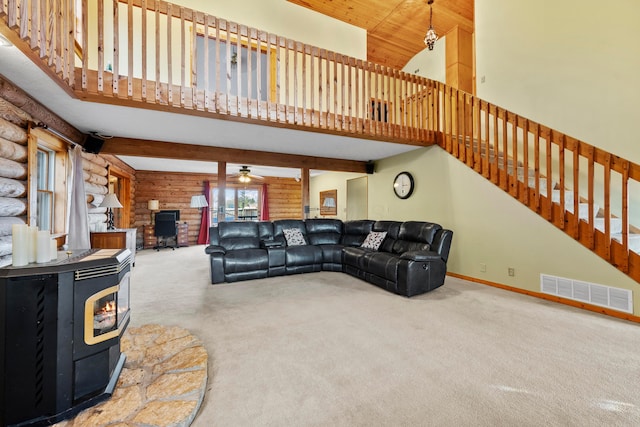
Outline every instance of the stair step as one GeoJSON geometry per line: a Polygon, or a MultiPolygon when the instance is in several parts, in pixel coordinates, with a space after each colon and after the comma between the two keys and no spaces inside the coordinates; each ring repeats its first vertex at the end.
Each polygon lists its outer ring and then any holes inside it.
{"type": "MultiPolygon", "coordinates": [[[[622,220],[619,218],[610,218],[611,235],[618,234],[622,234],[622,220]]],[[[600,217],[594,219],[595,228],[603,232],[605,231],[605,218],[600,217]]]]}
{"type": "MultiPolygon", "coordinates": [[[[579,219],[588,220],[589,218],[589,204],[587,203],[579,203],[579,219]]],[[[593,205],[594,219],[594,223],[597,218],[595,218],[600,208],[599,205],[595,204],[593,205]]],[[[568,208],[569,211],[573,213],[573,204],[569,210],[568,208]]]]}
{"type": "MultiPolygon", "coordinates": [[[[629,250],[638,253],[640,253],[640,234],[629,234],[629,250]]],[[[622,234],[612,234],[611,236],[613,240],[615,240],[621,243],[622,243],[622,234]]]]}
{"type": "MultiPolygon", "coordinates": [[[[567,208],[574,203],[574,194],[572,190],[565,190],[564,195],[565,204],[565,208],[567,208]]],[[[556,203],[560,203],[560,191],[562,190],[552,190],[552,202],[556,203]]]]}

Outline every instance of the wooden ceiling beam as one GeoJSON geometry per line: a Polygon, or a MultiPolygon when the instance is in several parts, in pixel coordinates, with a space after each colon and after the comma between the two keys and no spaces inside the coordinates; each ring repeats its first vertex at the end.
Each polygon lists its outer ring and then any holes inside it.
{"type": "Polygon", "coordinates": [[[318,170],[364,173],[366,172],[366,162],[359,161],[269,152],[197,145],[118,137],[114,137],[104,141],[101,153],[106,154],[158,158],[203,161],[237,163],[277,167],[298,168],[306,168],[318,170]]]}

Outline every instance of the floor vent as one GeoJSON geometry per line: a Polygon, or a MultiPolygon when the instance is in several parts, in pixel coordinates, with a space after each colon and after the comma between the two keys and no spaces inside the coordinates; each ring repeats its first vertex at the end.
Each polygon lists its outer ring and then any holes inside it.
{"type": "Polygon", "coordinates": [[[608,286],[580,281],[549,275],[540,274],[540,280],[541,292],[569,299],[587,303],[628,313],[633,313],[633,308],[632,291],[608,286]]]}

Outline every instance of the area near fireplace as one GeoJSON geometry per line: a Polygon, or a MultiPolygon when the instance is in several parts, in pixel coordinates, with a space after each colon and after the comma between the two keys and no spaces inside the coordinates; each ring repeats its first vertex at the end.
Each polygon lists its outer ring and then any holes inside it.
{"type": "Polygon", "coordinates": [[[0,340],[5,345],[0,355],[0,424],[20,426],[48,425],[73,416],[80,411],[110,397],[126,357],[120,350],[120,339],[129,322],[129,283],[132,253],[127,249],[101,249],[80,251],[67,256],[60,254],[60,260],[44,264],[33,264],[23,267],[8,267],[0,269],[0,340]]]}

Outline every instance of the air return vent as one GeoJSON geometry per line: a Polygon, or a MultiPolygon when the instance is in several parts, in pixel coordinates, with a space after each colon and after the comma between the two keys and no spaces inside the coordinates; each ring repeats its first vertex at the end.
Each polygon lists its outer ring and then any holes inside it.
{"type": "Polygon", "coordinates": [[[608,308],[623,312],[632,313],[633,309],[632,291],[608,286],[580,281],[549,275],[541,274],[540,279],[541,291],[544,293],[582,302],[594,305],[608,308]]]}

